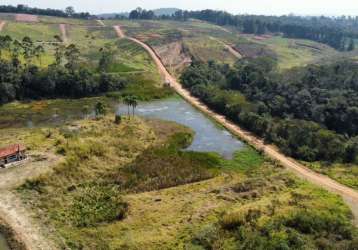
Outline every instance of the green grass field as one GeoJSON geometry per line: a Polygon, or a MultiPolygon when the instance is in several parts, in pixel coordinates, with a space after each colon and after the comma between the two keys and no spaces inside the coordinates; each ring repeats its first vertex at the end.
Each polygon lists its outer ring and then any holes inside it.
{"type": "Polygon", "coordinates": [[[58,25],[47,24],[35,23],[24,23],[9,21],[1,33],[3,35],[8,35],[12,37],[14,39],[22,40],[24,36],[28,36],[34,41],[41,41],[43,42],[54,41],[54,36],[56,35],[60,35],[60,31],[58,25]]]}
{"type": "Polygon", "coordinates": [[[250,38],[250,41],[261,44],[266,45],[270,49],[276,53],[278,61],[279,68],[284,69],[289,69],[289,68],[307,65],[307,64],[316,62],[324,57],[333,56],[338,53],[332,48],[326,45],[311,41],[307,40],[297,39],[289,39],[278,36],[274,36],[274,37],[258,41],[256,41],[252,38],[250,38]]]}

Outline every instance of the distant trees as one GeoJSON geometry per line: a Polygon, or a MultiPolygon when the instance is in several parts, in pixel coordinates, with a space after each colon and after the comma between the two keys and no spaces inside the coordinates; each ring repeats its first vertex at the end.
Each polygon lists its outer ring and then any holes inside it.
{"type": "Polygon", "coordinates": [[[150,10],[148,11],[144,9],[138,8],[130,12],[129,17],[129,19],[154,19],[155,17],[155,16],[154,12],[150,10]]]}
{"type": "Polygon", "coordinates": [[[245,33],[260,35],[267,33],[280,33],[289,38],[295,38],[308,39],[326,44],[340,51],[349,51],[354,50],[354,38],[358,38],[358,17],[337,17],[333,18],[327,17],[317,17],[283,16],[267,16],[245,15],[233,15],[227,12],[214,10],[188,11],[179,10],[170,16],[155,16],[152,12],[138,8],[130,13],[129,19],[171,19],[181,21],[185,21],[191,18],[197,19],[213,23],[222,26],[227,25],[234,26],[239,30],[245,33]]]}
{"type": "Polygon", "coordinates": [[[0,36],[0,105],[15,100],[61,97],[81,97],[93,95],[110,91],[116,91],[121,89],[125,86],[125,82],[119,75],[108,73],[106,68],[99,72],[95,69],[87,67],[81,63],[80,54],[80,50],[73,44],[66,46],[58,40],[53,43],[55,62],[51,65],[43,67],[41,59],[43,54],[48,53],[42,45],[37,45],[28,37],[24,37],[21,41],[13,40],[7,36],[0,36]]]}
{"type": "Polygon", "coordinates": [[[357,162],[358,154],[358,144],[356,139],[358,134],[358,66],[355,62],[345,61],[319,66],[312,65],[280,74],[275,72],[275,61],[269,58],[242,59],[232,68],[212,62],[207,63],[194,62],[183,74],[181,78],[183,85],[204,102],[216,111],[225,115],[232,120],[266,140],[275,144],[285,153],[302,160],[311,161],[322,160],[331,162],[336,161],[357,162]]]}
{"type": "Polygon", "coordinates": [[[47,8],[45,9],[37,8],[33,8],[26,5],[20,4],[16,6],[8,5],[0,5],[0,12],[5,13],[21,13],[37,15],[46,15],[50,16],[67,17],[86,19],[92,18],[95,17],[89,14],[91,13],[85,12],[76,13],[73,7],[68,7],[64,10],[66,11],[47,8]]]}

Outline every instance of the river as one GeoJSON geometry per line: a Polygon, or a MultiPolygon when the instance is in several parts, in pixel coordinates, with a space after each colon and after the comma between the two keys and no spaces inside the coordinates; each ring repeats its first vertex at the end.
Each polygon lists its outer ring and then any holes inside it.
{"type": "MultiPolygon", "coordinates": [[[[220,154],[225,158],[230,159],[236,151],[243,147],[243,143],[225,129],[220,127],[214,122],[181,98],[171,98],[163,100],[155,101],[139,104],[136,110],[137,115],[150,118],[157,118],[165,120],[172,121],[182,124],[189,127],[195,131],[195,135],[194,140],[190,147],[186,149],[189,150],[203,152],[216,152],[220,154]]],[[[119,114],[127,114],[127,106],[123,105],[119,105],[117,112],[119,114]]]]}

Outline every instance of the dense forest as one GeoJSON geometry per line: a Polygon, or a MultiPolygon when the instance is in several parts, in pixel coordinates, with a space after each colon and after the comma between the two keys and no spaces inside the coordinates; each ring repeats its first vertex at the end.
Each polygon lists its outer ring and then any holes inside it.
{"type": "Polygon", "coordinates": [[[211,10],[195,11],[176,11],[172,16],[155,16],[154,12],[138,8],[130,13],[129,18],[132,19],[171,19],[183,21],[193,18],[213,23],[222,26],[227,25],[234,26],[240,31],[244,33],[260,35],[267,33],[282,33],[285,37],[292,38],[308,39],[326,44],[340,51],[349,51],[354,50],[355,45],[354,38],[358,38],[358,17],[339,17],[335,18],[320,16],[322,17],[279,16],[272,16],[238,15],[233,15],[227,12],[211,10]]]}
{"type": "Polygon", "coordinates": [[[0,5],[0,13],[21,13],[25,14],[42,15],[52,16],[63,17],[79,18],[84,19],[88,19],[95,16],[93,16],[88,12],[84,12],[76,13],[73,7],[68,7],[64,10],[66,11],[61,10],[46,8],[48,9],[34,8],[30,7],[26,5],[20,4],[16,6],[8,5],[0,5]]]}
{"type": "Polygon", "coordinates": [[[183,73],[181,80],[185,87],[216,111],[225,115],[247,129],[264,138],[267,142],[276,144],[284,153],[302,160],[311,161],[321,160],[331,162],[358,162],[358,65],[350,61],[337,62],[332,64],[319,66],[313,65],[283,73],[277,73],[275,61],[269,58],[258,58],[256,59],[241,59],[232,69],[227,65],[220,65],[213,62],[205,63],[195,62],[183,73]]]}
{"type": "Polygon", "coordinates": [[[24,37],[23,41],[13,40],[8,36],[0,36],[0,105],[15,100],[43,98],[66,97],[81,97],[88,96],[110,91],[118,90],[124,87],[125,81],[117,75],[106,73],[109,64],[108,59],[110,58],[107,54],[106,48],[101,49],[101,58],[97,69],[92,69],[80,63],[80,50],[73,44],[66,46],[59,42],[53,44],[55,53],[55,62],[47,67],[41,67],[41,56],[46,53],[44,47],[40,45],[36,45],[29,37],[24,37]]]}

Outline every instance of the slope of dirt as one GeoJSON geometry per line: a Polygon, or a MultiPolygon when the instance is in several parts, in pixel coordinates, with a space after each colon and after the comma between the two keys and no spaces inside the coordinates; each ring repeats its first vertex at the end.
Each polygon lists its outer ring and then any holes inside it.
{"type": "MultiPolygon", "coordinates": [[[[228,120],[223,116],[216,113],[211,110],[199,100],[191,95],[189,91],[183,88],[181,84],[173,77],[169,73],[159,58],[153,50],[153,49],[146,44],[134,38],[128,38],[131,40],[142,46],[151,56],[158,67],[160,73],[166,81],[169,81],[171,86],[175,89],[175,91],[190,103],[197,108],[208,115],[236,135],[257,149],[263,151],[269,157],[277,161],[282,165],[308,181],[325,189],[335,193],[341,196],[351,208],[355,219],[354,224],[358,227],[358,192],[333,180],[326,176],[317,173],[307,168],[293,159],[284,155],[275,147],[271,145],[265,145],[263,141],[250,133],[244,130],[237,125],[228,120]]],[[[116,33],[124,36],[122,31],[116,33]]],[[[117,27],[120,31],[120,27],[117,27]]]]}
{"type": "Polygon", "coordinates": [[[68,43],[68,39],[66,27],[66,24],[59,24],[59,26],[61,34],[62,41],[66,44],[68,43]]]}
{"type": "Polygon", "coordinates": [[[0,33],[2,31],[6,23],[5,21],[0,21],[0,33]]]}
{"type": "Polygon", "coordinates": [[[155,46],[153,47],[156,52],[162,60],[163,64],[169,69],[171,73],[177,74],[178,73],[180,74],[185,67],[190,65],[191,61],[191,60],[190,56],[186,55],[183,50],[183,47],[181,42],[175,42],[160,46],[155,46]]]}
{"type": "Polygon", "coordinates": [[[36,177],[51,170],[51,166],[54,166],[60,160],[57,156],[50,154],[38,154],[36,153],[26,162],[21,166],[0,170],[0,216],[15,234],[17,239],[18,239],[25,245],[27,249],[34,250],[40,249],[42,250],[46,249],[47,250],[56,249],[55,245],[51,240],[46,237],[44,232],[47,228],[43,228],[32,219],[32,215],[22,202],[11,190],[21,184],[27,179],[36,177]]]}

